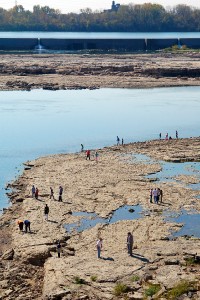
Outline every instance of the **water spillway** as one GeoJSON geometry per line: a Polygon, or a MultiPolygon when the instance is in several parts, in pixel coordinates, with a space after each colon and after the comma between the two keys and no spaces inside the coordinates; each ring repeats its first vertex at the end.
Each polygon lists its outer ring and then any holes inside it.
{"type": "Polygon", "coordinates": [[[111,50],[122,51],[152,51],[164,49],[170,47],[174,45],[185,45],[192,48],[200,48],[200,38],[179,38],[153,38],[149,39],[141,38],[128,38],[124,39],[116,38],[0,38],[0,50],[32,50],[36,49],[59,50],[73,51],[86,50],[100,50],[107,51],[111,50]]]}

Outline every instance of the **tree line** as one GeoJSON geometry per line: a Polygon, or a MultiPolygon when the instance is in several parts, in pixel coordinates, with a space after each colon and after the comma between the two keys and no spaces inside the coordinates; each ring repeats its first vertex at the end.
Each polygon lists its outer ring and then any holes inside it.
{"type": "Polygon", "coordinates": [[[131,4],[127,5],[121,5],[118,11],[93,11],[88,8],[80,11],[80,13],[71,13],[65,14],[56,9],[45,6],[36,5],[33,7],[33,11],[25,10],[22,5],[17,5],[8,10],[0,8],[0,31],[66,31],[89,32],[164,32],[181,31],[188,32],[192,31],[196,32],[200,31],[200,9],[184,5],[179,5],[167,10],[162,5],[147,3],[140,5],[135,5],[131,4]]]}

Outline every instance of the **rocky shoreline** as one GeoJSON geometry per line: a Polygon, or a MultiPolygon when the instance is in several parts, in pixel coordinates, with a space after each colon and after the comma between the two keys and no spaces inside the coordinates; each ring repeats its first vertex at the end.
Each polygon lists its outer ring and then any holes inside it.
{"type": "Polygon", "coordinates": [[[196,198],[198,191],[184,186],[180,181],[184,183],[199,183],[199,176],[182,176],[172,183],[149,179],[145,175],[158,172],[161,167],[157,160],[182,162],[187,161],[200,161],[200,138],[191,138],[167,141],[161,140],[134,143],[121,146],[115,146],[99,149],[99,163],[96,162],[92,152],[91,161],[86,161],[84,153],[66,154],[43,157],[36,160],[27,162],[23,174],[11,185],[14,189],[10,196],[12,204],[3,214],[0,221],[1,232],[0,263],[0,299],[112,299],[200,299],[200,239],[190,236],[169,238],[170,232],[180,230],[182,224],[165,221],[164,212],[179,212],[183,210],[200,212],[200,201],[196,198]],[[110,224],[99,224],[81,232],[67,232],[63,224],[71,224],[81,220],[82,216],[71,214],[75,212],[94,212],[103,218],[111,216],[115,210],[125,205],[139,205],[143,210],[141,218],[135,219],[133,213],[133,220],[123,220],[110,224]],[[149,202],[149,191],[151,187],[160,187],[164,192],[163,203],[157,205],[149,202]],[[16,223],[18,219],[27,219],[31,221],[31,233],[21,233],[16,223]],[[135,246],[132,257],[128,256],[126,246],[126,236],[129,231],[133,233],[135,246]],[[156,160],[153,164],[146,164],[132,159],[135,153],[145,154],[156,160]],[[96,246],[96,240],[100,235],[103,239],[102,259],[97,259],[96,246]],[[38,200],[32,198],[31,193],[32,183],[39,188],[39,196],[38,200]],[[58,202],[58,188],[61,183],[64,189],[63,202],[58,202]],[[45,221],[43,213],[45,204],[50,208],[49,221],[45,221]],[[61,258],[57,258],[56,243],[60,239],[62,247],[61,258]],[[56,200],[49,199],[49,191],[51,185],[54,189],[56,200]],[[173,296],[180,292],[181,296],[173,296]]]}
{"type": "Polygon", "coordinates": [[[158,53],[150,54],[61,54],[5,54],[1,56],[0,73],[1,79],[0,90],[28,90],[37,89],[54,90],[77,89],[119,88],[147,88],[162,87],[185,86],[200,86],[200,53],[196,52],[176,53],[158,53]]]}

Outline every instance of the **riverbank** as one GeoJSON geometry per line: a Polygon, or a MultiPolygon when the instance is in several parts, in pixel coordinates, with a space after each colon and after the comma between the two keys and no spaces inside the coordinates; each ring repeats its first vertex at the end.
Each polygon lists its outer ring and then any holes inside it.
{"type": "MultiPolygon", "coordinates": [[[[1,276],[0,281],[0,295],[2,299],[114,299],[122,296],[116,296],[116,289],[122,289],[122,282],[126,288],[127,299],[142,299],[152,284],[158,285],[158,299],[169,299],[169,290],[183,280],[192,299],[199,299],[200,295],[199,287],[200,271],[198,262],[200,243],[200,239],[188,236],[169,239],[170,231],[178,231],[182,225],[172,222],[166,222],[164,215],[164,211],[177,213],[183,210],[200,212],[200,201],[196,197],[199,192],[186,187],[178,181],[170,182],[160,182],[155,179],[146,178],[145,175],[158,172],[161,167],[159,163],[146,164],[132,159],[134,153],[147,154],[156,160],[175,161],[200,161],[200,138],[192,138],[166,141],[162,140],[136,143],[99,149],[99,159],[98,164],[95,160],[93,150],[90,161],[85,159],[85,153],[66,154],[44,157],[26,163],[26,169],[20,177],[11,186],[16,189],[10,196],[13,205],[1,216],[1,234],[4,238],[1,247],[2,255],[0,259],[1,276]],[[112,224],[99,224],[82,232],[66,232],[63,224],[70,224],[81,220],[81,215],[75,216],[71,212],[96,212],[100,217],[108,218],[115,210],[124,205],[140,205],[143,211],[140,219],[135,219],[133,213],[133,220],[122,220],[112,224]],[[156,187],[163,189],[163,203],[157,205],[149,202],[149,189],[156,187]],[[128,231],[133,232],[135,249],[132,257],[128,256],[126,248],[126,237],[128,231]],[[19,219],[31,221],[31,233],[20,233],[16,222],[19,219]],[[96,246],[97,237],[103,237],[102,259],[97,259],[96,246]],[[31,198],[31,188],[33,184],[39,188],[39,196],[38,200],[31,198]],[[58,189],[61,184],[64,188],[63,202],[58,202],[58,189]],[[46,203],[50,208],[49,221],[45,221],[43,211],[46,203]],[[62,246],[61,259],[57,258],[56,245],[59,239],[62,246]],[[49,199],[49,191],[51,185],[54,189],[56,200],[49,199]]],[[[184,176],[183,183],[192,182],[199,183],[198,173],[197,176],[184,176]]]]}
{"type": "Polygon", "coordinates": [[[87,89],[110,88],[147,88],[162,87],[185,86],[200,86],[200,54],[197,52],[187,52],[185,53],[170,53],[138,54],[57,54],[9,54],[1,55],[0,75],[1,77],[0,90],[28,90],[44,88],[49,90],[70,89],[87,89]]]}

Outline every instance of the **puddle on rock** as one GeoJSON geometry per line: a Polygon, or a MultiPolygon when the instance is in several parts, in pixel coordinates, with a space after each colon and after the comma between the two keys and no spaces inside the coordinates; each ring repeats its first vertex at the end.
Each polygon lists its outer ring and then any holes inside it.
{"type": "Polygon", "coordinates": [[[119,208],[113,212],[112,216],[107,217],[109,218],[105,218],[99,217],[96,213],[82,212],[74,212],[73,211],[72,216],[76,216],[83,217],[83,218],[76,222],[71,224],[65,224],[64,226],[67,231],[70,232],[74,231],[81,232],[85,230],[93,227],[97,224],[110,224],[114,223],[118,221],[127,220],[133,220],[138,219],[142,217],[141,212],[142,214],[142,207],[139,205],[132,206],[130,205],[126,205],[119,208]]]}
{"type": "Polygon", "coordinates": [[[198,213],[194,210],[188,211],[182,210],[181,213],[169,212],[165,214],[166,218],[164,219],[168,222],[182,223],[183,224],[182,228],[178,231],[176,232],[172,232],[172,237],[189,236],[193,236],[199,238],[200,238],[200,214],[198,213]]]}
{"type": "Polygon", "coordinates": [[[144,162],[142,163],[150,164],[159,163],[161,166],[162,170],[158,172],[152,173],[154,174],[149,174],[145,176],[146,178],[151,179],[156,177],[160,182],[178,182],[182,183],[189,188],[193,189],[194,190],[200,190],[200,183],[190,184],[186,184],[184,183],[180,180],[176,180],[175,177],[182,175],[193,176],[197,177],[200,181],[200,163],[198,162],[187,162],[177,163],[173,162],[157,161],[152,159],[146,155],[140,154],[133,154],[133,159],[139,162],[144,162]]]}

